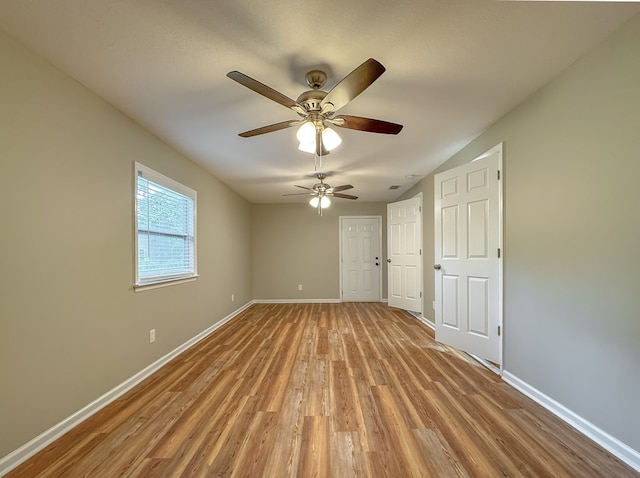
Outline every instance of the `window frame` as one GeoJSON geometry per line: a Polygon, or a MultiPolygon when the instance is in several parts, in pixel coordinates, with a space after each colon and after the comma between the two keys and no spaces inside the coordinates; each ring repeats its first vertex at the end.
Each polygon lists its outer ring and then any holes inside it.
{"type": "Polygon", "coordinates": [[[197,266],[197,191],[190,188],[138,162],[134,162],[133,183],[133,222],[134,248],[133,252],[134,270],[134,281],[133,288],[136,292],[194,281],[199,277],[197,266]],[[138,178],[141,177],[183,196],[190,197],[193,201],[193,270],[186,273],[160,276],[152,278],[140,278],[139,257],[139,235],[138,212],[138,178]]]}

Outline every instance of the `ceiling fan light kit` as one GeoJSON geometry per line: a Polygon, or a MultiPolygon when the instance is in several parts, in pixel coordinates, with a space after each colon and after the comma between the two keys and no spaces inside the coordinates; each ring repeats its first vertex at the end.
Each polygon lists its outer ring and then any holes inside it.
{"type": "Polygon", "coordinates": [[[329,127],[325,127],[322,132],[322,141],[325,148],[329,151],[331,151],[337,147],[342,143],[342,140],[335,130],[334,130],[329,127]]]}
{"type": "Polygon", "coordinates": [[[325,196],[320,197],[316,196],[309,201],[309,203],[312,207],[317,208],[323,209],[328,208],[331,204],[329,197],[325,196]]]}
{"type": "Polygon", "coordinates": [[[314,141],[306,143],[300,142],[298,148],[300,151],[313,154],[315,151],[316,146],[315,145],[315,141],[314,141]]]}
{"type": "Polygon", "coordinates": [[[307,144],[315,141],[316,132],[316,128],[312,121],[305,121],[300,127],[297,132],[296,136],[298,140],[301,144],[307,144]]]}
{"type": "MultiPolygon", "coordinates": [[[[348,115],[335,115],[339,110],[370,86],[385,70],[384,66],[375,59],[369,58],[345,77],[328,92],[322,91],[327,79],[326,73],[319,70],[311,70],[304,76],[310,89],[302,93],[294,100],[266,85],[238,71],[231,71],[226,76],[261,95],[288,108],[297,114],[301,119],[280,122],[240,133],[240,137],[251,137],[284,129],[295,126],[299,126],[296,136],[299,142],[298,150],[314,154],[316,169],[318,168],[318,157],[322,168],[322,157],[341,144],[342,138],[328,125],[354,130],[396,135],[403,129],[402,125],[380,120],[348,115]]],[[[289,195],[309,194],[313,196],[310,203],[322,216],[322,209],[330,206],[329,196],[347,199],[357,199],[357,197],[336,192],[352,188],[351,184],[333,188],[323,182],[327,175],[318,172],[319,183],[310,188],[296,186],[309,191],[308,193],[284,194],[289,195]]]]}

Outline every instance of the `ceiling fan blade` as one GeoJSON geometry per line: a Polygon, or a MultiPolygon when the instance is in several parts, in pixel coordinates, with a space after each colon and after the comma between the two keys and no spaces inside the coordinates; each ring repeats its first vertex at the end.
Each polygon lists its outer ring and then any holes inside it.
{"type": "Polygon", "coordinates": [[[325,96],[320,105],[324,109],[325,105],[332,104],[331,111],[337,111],[356,97],[369,86],[385,71],[385,67],[380,63],[374,59],[370,58],[355,69],[342,80],[325,96]]]}
{"type": "Polygon", "coordinates": [[[296,187],[304,189],[310,191],[314,191],[310,188],[298,185],[293,185],[296,187]]]}
{"type": "Polygon", "coordinates": [[[346,199],[352,199],[354,200],[359,198],[356,196],[346,194],[338,193],[329,193],[326,195],[329,195],[335,197],[346,199]]]}
{"type": "Polygon", "coordinates": [[[238,71],[232,71],[226,74],[231,79],[252,90],[259,94],[268,98],[288,108],[303,108],[297,102],[281,93],[266,85],[238,71]]]}
{"type": "Polygon", "coordinates": [[[293,125],[291,120],[282,122],[266,126],[248,131],[241,133],[239,133],[239,136],[244,137],[250,137],[259,135],[280,130],[287,128],[293,125]]]}
{"type": "Polygon", "coordinates": [[[330,192],[332,193],[347,190],[352,188],[355,186],[349,185],[340,185],[342,186],[338,186],[330,188],[329,191],[330,192]]]}
{"type": "Polygon", "coordinates": [[[289,194],[284,194],[281,196],[289,196],[306,195],[314,195],[314,193],[287,193],[289,194]]]}
{"type": "Polygon", "coordinates": [[[341,124],[335,123],[336,125],[341,127],[355,130],[372,132],[377,133],[392,134],[394,135],[399,133],[403,129],[403,125],[393,123],[381,120],[367,118],[347,115],[339,115],[333,119],[341,119],[345,121],[341,124]]]}

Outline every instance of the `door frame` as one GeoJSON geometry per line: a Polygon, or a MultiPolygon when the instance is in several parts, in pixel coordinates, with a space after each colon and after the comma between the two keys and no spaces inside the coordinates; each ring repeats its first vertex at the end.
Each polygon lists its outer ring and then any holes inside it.
{"type": "Polygon", "coordinates": [[[382,268],[383,270],[382,254],[383,244],[382,239],[383,217],[380,215],[359,215],[357,216],[339,216],[339,277],[340,301],[343,302],[343,250],[342,246],[343,234],[343,221],[346,219],[367,219],[376,218],[379,224],[378,231],[378,242],[380,250],[380,261],[378,287],[378,292],[379,301],[383,302],[382,285],[382,268]]]}

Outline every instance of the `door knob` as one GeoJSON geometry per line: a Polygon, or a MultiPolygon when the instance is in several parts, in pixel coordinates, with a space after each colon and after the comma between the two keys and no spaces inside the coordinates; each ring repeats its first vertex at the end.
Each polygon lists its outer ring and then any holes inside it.
{"type": "Polygon", "coordinates": [[[388,263],[391,263],[391,259],[389,257],[387,260],[388,263]]]}
{"type": "Polygon", "coordinates": [[[436,270],[440,270],[441,269],[441,265],[440,264],[436,264],[432,267],[436,270]]]}

